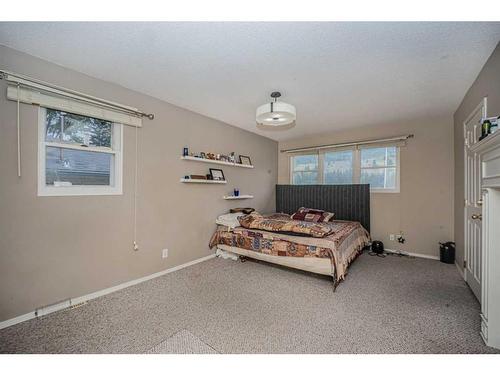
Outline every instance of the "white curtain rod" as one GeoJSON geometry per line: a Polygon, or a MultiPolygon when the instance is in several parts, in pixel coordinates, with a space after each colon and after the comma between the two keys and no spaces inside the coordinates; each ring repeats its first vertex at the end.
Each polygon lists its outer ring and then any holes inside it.
{"type": "Polygon", "coordinates": [[[407,135],[389,138],[370,140],[356,142],[333,144],[323,145],[308,147],[281,150],[281,152],[286,153],[292,153],[306,151],[317,150],[329,148],[335,148],[351,146],[364,145],[369,144],[390,142],[399,141],[404,141],[410,138],[413,138],[414,136],[412,133],[407,135]]]}
{"type": "Polygon", "coordinates": [[[79,101],[114,110],[126,113],[138,117],[146,117],[152,121],[154,118],[154,114],[148,114],[132,107],[123,105],[69,89],[58,86],[23,75],[3,70],[0,70],[0,79],[4,79],[6,81],[17,85],[36,89],[65,97],[69,97],[79,101]]]}

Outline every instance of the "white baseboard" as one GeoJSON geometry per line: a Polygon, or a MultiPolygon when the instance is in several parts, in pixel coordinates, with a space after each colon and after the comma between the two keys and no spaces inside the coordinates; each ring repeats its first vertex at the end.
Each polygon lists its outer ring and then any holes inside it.
{"type": "Polygon", "coordinates": [[[455,262],[455,264],[459,273],[460,273],[461,277],[465,280],[465,273],[464,269],[460,267],[458,263],[455,262]]]}
{"type": "Polygon", "coordinates": [[[211,254],[211,255],[191,261],[187,263],[136,279],[108,288],[98,291],[79,297],[73,298],[45,307],[36,310],[10,319],[0,322],[0,329],[1,329],[41,316],[45,315],[71,307],[80,303],[88,301],[114,292],[170,273],[193,265],[210,259],[214,258],[216,254],[211,254]]]}
{"type": "Polygon", "coordinates": [[[428,255],[424,254],[408,252],[404,251],[388,249],[383,249],[387,252],[392,253],[405,255],[415,257],[429,259],[436,260],[440,260],[439,256],[428,255]]]}

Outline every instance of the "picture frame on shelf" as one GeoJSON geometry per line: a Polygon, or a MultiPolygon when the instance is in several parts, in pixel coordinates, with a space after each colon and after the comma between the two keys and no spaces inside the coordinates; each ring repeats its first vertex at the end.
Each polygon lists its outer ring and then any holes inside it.
{"type": "Polygon", "coordinates": [[[239,160],[240,164],[245,165],[247,165],[251,166],[252,164],[251,160],[249,156],[241,155],[239,155],[239,160]]]}
{"type": "Polygon", "coordinates": [[[212,180],[225,181],[225,177],[223,172],[224,171],[220,169],[211,168],[209,169],[212,180]]]}

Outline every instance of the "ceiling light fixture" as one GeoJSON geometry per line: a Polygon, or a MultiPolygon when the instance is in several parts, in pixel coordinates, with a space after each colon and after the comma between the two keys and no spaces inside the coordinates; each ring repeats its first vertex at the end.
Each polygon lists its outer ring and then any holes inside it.
{"type": "Polygon", "coordinates": [[[267,103],[258,107],[256,111],[256,121],[258,125],[262,125],[272,127],[277,127],[291,124],[295,122],[296,118],[296,111],[295,106],[287,103],[277,101],[278,98],[282,96],[280,92],[273,92],[271,96],[274,100],[269,103],[267,103]]]}

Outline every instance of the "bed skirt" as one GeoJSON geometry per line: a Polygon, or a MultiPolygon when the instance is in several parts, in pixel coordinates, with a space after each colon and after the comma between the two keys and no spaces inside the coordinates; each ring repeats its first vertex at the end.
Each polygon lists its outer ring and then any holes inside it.
{"type": "Polygon", "coordinates": [[[330,258],[305,257],[276,256],[254,251],[222,244],[216,244],[217,248],[229,252],[243,256],[260,260],[279,265],[323,275],[334,276],[332,272],[332,264],[330,258]]]}

